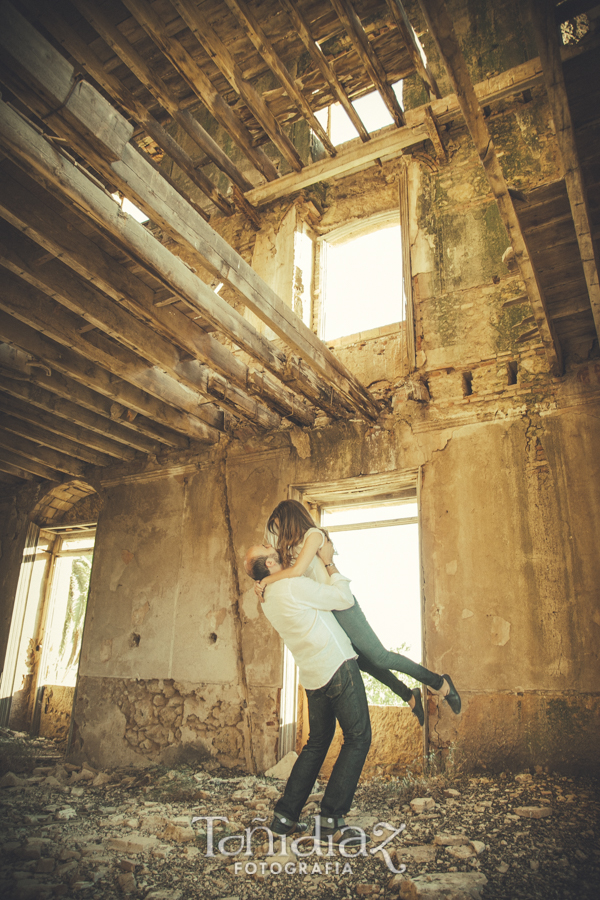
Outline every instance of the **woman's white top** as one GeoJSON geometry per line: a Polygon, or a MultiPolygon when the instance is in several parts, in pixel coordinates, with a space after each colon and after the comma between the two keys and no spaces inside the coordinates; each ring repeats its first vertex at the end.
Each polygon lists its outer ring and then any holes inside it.
{"type": "MultiPolygon", "coordinates": [[[[304,574],[308,577],[320,584],[331,584],[331,580],[324,563],[316,554],[304,574]]],[[[319,534],[322,539],[318,549],[322,548],[327,540],[325,535],[321,529],[315,526],[307,530],[301,542],[294,547],[292,565],[294,565],[296,560],[304,546],[307,537],[315,533],[319,534]]],[[[267,543],[276,548],[278,540],[277,536],[265,528],[265,538],[267,543]]]]}

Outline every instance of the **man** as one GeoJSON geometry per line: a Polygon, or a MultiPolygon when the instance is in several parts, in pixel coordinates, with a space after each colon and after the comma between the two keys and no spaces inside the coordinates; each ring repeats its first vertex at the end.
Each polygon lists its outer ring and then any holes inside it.
{"type": "MultiPolygon", "coordinates": [[[[352,839],[343,836],[344,816],[350,808],[371,740],[371,731],[367,699],[355,654],[349,639],[336,620],[332,611],[350,608],[354,602],[348,579],[341,575],[333,562],[333,544],[328,541],[319,552],[331,579],[331,585],[320,584],[306,577],[281,580],[266,587],[262,609],[282,638],[298,665],[300,680],[306,691],[309,711],[309,738],[292,770],[283,795],[276,804],[271,829],[277,835],[291,834],[297,829],[300,813],[311,792],[334,735],[337,718],[343,731],[344,743],[333,769],[321,803],[321,815],[316,819],[315,832],[323,841],[343,839],[346,846],[352,839]]],[[[255,545],[246,552],[245,570],[255,582],[282,569],[279,552],[268,545],[255,545]]]]}

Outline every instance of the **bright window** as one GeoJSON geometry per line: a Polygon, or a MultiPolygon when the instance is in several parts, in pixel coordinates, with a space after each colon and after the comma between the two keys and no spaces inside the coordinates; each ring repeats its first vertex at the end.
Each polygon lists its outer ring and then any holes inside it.
{"type": "Polygon", "coordinates": [[[324,242],[324,293],[322,320],[323,340],[330,340],[400,321],[404,316],[401,237],[399,224],[388,226],[342,243],[324,242]]]}
{"type": "MultiPolygon", "coordinates": [[[[381,506],[322,509],[321,524],[330,534],[338,555],[335,560],[341,572],[351,578],[351,589],[357,598],[370,624],[386,649],[399,652],[417,662],[421,661],[421,615],[418,510],[416,502],[381,506]]],[[[403,705],[401,699],[370,677],[364,676],[369,702],[379,705],[403,705]]],[[[398,678],[411,686],[416,684],[403,673],[393,672],[398,678]]]]}
{"type": "MultiPolygon", "coordinates": [[[[316,117],[328,133],[333,144],[338,145],[358,137],[358,133],[340,103],[338,102],[317,112],[316,117]]],[[[380,95],[376,90],[352,102],[353,106],[368,132],[371,133],[393,123],[392,118],[380,95]]],[[[392,85],[401,108],[403,106],[403,81],[401,80],[392,85]]]]}

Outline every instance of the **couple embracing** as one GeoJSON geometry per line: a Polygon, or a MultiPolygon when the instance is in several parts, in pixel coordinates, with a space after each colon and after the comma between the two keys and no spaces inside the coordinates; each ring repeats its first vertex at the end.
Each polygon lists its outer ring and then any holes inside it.
{"type": "MultiPolygon", "coordinates": [[[[327,784],[314,830],[323,841],[339,842],[345,830],[344,816],[349,810],[372,739],[368,706],[360,671],[365,671],[387,686],[408,703],[422,726],[424,717],[420,691],[410,689],[393,675],[390,669],[409,675],[446,699],[454,713],[460,713],[461,701],[450,677],[434,673],[404,656],[384,649],[349,588],[350,580],[340,573],[333,561],[334,549],[326,531],[316,526],[308,512],[298,500],[285,500],[274,509],[267,523],[263,545],[252,546],[245,555],[245,571],[255,582],[255,590],[263,600],[262,609],[292,654],[299,669],[299,679],[307,694],[309,714],[309,738],[294,766],[283,795],[276,804],[271,829],[277,835],[288,835],[306,829],[299,820],[302,809],[310,794],[334,735],[337,719],[343,732],[344,742],[327,784]]],[[[353,840],[345,836],[344,845],[353,840]]]]}

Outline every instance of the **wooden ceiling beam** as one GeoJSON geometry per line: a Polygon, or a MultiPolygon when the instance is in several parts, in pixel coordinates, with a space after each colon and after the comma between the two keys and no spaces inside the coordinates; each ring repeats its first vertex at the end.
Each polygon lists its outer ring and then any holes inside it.
{"type": "Polygon", "coordinates": [[[15,345],[45,363],[51,370],[55,370],[104,395],[127,409],[147,417],[166,427],[195,440],[211,443],[215,442],[214,433],[218,433],[196,417],[175,409],[167,403],[159,400],[127,382],[113,377],[110,372],[87,360],[79,354],[41,335],[37,330],[18,320],[10,314],[0,311],[0,335],[5,342],[15,345]]]}
{"type": "Polygon", "coordinates": [[[30,439],[33,435],[29,434],[27,437],[23,437],[12,431],[3,420],[3,427],[0,431],[0,447],[15,453],[31,461],[48,466],[63,474],[84,478],[88,466],[81,461],[42,444],[30,439]]]}
{"type": "Polygon", "coordinates": [[[238,94],[294,171],[301,171],[303,163],[296,149],[281,127],[262,96],[244,76],[239,66],[197,5],[187,0],[170,0],[183,20],[232,87],[238,94]]]}
{"type": "MultiPolygon", "coordinates": [[[[248,296],[248,305],[261,312],[264,319],[287,340],[298,345],[306,334],[310,341],[302,341],[312,349],[311,367],[280,350],[260,333],[232,307],[191,272],[182,260],[175,256],[142,226],[130,217],[123,217],[113,200],[7,106],[0,102],[0,143],[18,160],[20,165],[39,177],[63,199],[67,197],[89,216],[118,246],[192,306],[218,329],[286,384],[323,408],[338,408],[338,415],[344,415],[348,406],[364,410],[371,419],[377,415],[378,407],[365,389],[262,281],[232,248],[222,239],[188,206],[183,206],[181,219],[174,218],[186,239],[197,249],[201,241],[210,260],[221,261],[220,268],[228,281],[243,288],[248,296]],[[331,380],[325,381],[314,369],[324,359],[331,380]],[[265,308],[272,312],[272,319],[266,315],[265,308]],[[200,230],[203,225],[210,230],[205,233],[200,230]]],[[[143,177],[136,169],[130,176],[139,180],[143,177]]],[[[146,184],[145,188],[152,193],[155,183],[146,184]]]]}
{"type": "Polygon", "coordinates": [[[362,24],[350,0],[330,0],[335,12],[342,23],[363,66],[373,84],[378,91],[393,120],[397,127],[402,127],[405,123],[404,113],[392,88],[387,82],[387,76],[383,67],[372,47],[362,24]]]}
{"type": "Polygon", "coordinates": [[[434,76],[429,67],[421,44],[409,20],[401,0],[387,0],[388,6],[417,72],[427,88],[431,97],[441,99],[441,93],[434,76]]]}
{"type": "Polygon", "coordinates": [[[46,429],[40,426],[39,422],[13,416],[9,414],[11,402],[5,403],[0,394],[0,410],[5,414],[2,418],[2,427],[7,431],[20,437],[29,439],[44,446],[90,465],[101,466],[105,467],[114,463],[113,459],[103,454],[94,452],[85,446],[77,443],[59,434],[55,431],[46,429]]]}
{"type": "MultiPolygon", "coordinates": [[[[0,263],[69,309],[132,350],[137,355],[159,367],[170,377],[195,392],[199,393],[209,401],[217,403],[263,428],[276,428],[280,423],[279,417],[250,397],[235,385],[228,384],[223,378],[195,360],[182,362],[179,350],[149,325],[144,324],[58,260],[50,260],[42,266],[36,265],[37,245],[5,226],[0,225],[0,263]]],[[[223,429],[222,414],[216,410],[212,415],[207,404],[201,408],[200,416],[215,428],[223,429]]],[[[106,366],[106,361],[96,360],[102,365],[106,366]]]]}
{"type": "Polygon", "coordinates": [[[599,273],[600,267],[597,249],[594,239],[587,192],[577,148],[562,64],[558,36],[558,28],[553,7],[543,0],[530,0],[530,9],[534,32],[553,118],[556,138],[563,165],[564,177],[576,234],[597,335],[600,340],[600,290],[599,273]]]}
{"type": "Polygon", "coordinates": [[[501,218],[508,234],[533,312],[551,371],[556,375],[563,374],[562,352],[532,260],[511,198],[494,145],[467,69],[466,63],[444,0],[418,0],[426,19],[430,33],[435,42],[441,59],[451,80],[466,123],[485,171],[497,203],[501,218]]]}
{"type": "MultiPolygon", "coordinates": [[[[188,415],[182,422],[188,435],[214,443],[219,440],[219,432],[223,430],[223,412],[211,404],[203,403],[197,392],[176,381],[155,365],[151,366],[130,350],[98,331],[81,332],[81,318],[56,303],[39,290],[6,269],[2,276],[3,289],[0,295],[0,308],[59,344],[74,350],[84,358],[101,367],[112,376],[122,379],[122,389],[125,393],[131,385],[159,401],[153,414],[171,428],[171,423],[177,420],[177,410],[188,415]]],[[[137,410],[145,415],[145,409],[153,407],[133,392],[132,397],[144,404],[137,410]]]]}
{"type": "Polygon", "coordinates": [[[118,323],[125,314],[122,307],[134,314],[126,322],[138,336],[129,344],[143,355],[148,352],[142,339],[149,329],[152,333],[149,346],[159,346],[169,355],[163,358],[163,365],[169,363],[176,377],[185,381],[193,378],[196,385],[209,392],[210,398],[262,427],[273,428],[278,424],[278,416],[282,415],[299,425],[311,425],[316,414],[303,400],[287,391],[277,380],[264,373],[260,379],[261,391],[257,391],[249,368],[217,340],[204,332],[189,318],[177,309],[156,307],[152,289],[119,264],[62,217],[57,209],[48,207],[44,201],[51,197],[31,194],[12,179],[0,179],[0,212],[13,226],[12,239],[10,229],[0,227],[5,256],[15,270],[51,296],[60,295],[57,299],[64,303],[69,297],[73,311],[84,314],[109,333],[126,335],[118,323]],[[205,375],[193,371],[199,363],[179,361],[178,347],[208,367],[205,375]],[[52,254],[42,267],[35,260],[35,248],[39,244],[52,254]],[[162,336],[176,343],[177,347],[166,347],[154,338],[162,336]],[[95,316],[102,308],[107,318],[103,327],[95,316]],[[251,398],[256,394],[277,416],[251,398]],[[117,303],[116,307],[107,306],[107,296],[117,303]],[[16,229],[27,234],[28,238],[16,236],[16,229]],[[147,325],[137,322],[140,315],[147,320],[147,325]]]}
{"type": "MultiPolygon", "coordinates": [[[[181,127],[214,164],[235,184],[243,191],[251,189],[252,185],[216,142],[187,109],[182,109],[178,99],[160,77],[151,69],[143,58],[115,25],[108,18],[97,5],[89,0],[70,0],[76,8],[113,51],[155,98],[162,107],[181,127]]],[[[197,174],[197,164],[190,161],[192,168],[197,174]]]]}
{"type": "Polygon", "coordinates": [[[8,474],[16,476],[28,481],[35,480],[34,476],[46,480],[60,483],[63,479],[63,474],[55,469],[38,462],[35,462],[20,454],[14,452],[2,447],[0,450],[0,469],[8,474]]]}
{"type": "Polygon", "coordinates": [[[293,104],[319,138],[330,156],[335,156],[337,152],[326,131],[316,117],[308,101],[301,90],[297,86],[287,68],[275,50],[252,12],[243,0],[224,0],[230,9],[264,61],[279,81],[293,104]]]}
{"type": "MultiPolygon", "coordinates": [[[[386,129],[373,137],[369,144],[360,147],[354,143],[334,159],[327,159],[305,167],[301,174],[291,173],[282,177],[276,182],[260,186],[246,195],[249,202],[258,206],[268,203],[318,182],[343,175],[381,158],[399,156],[403,150],[423,142],[430,135],[426,120],[433,115],[440,126],[456,120],[457,115],[462,115],[456,94],[451,94],[442,98],[406,112],[406,127],[399,129],[386,129]]],[[[491,103],[542,83],[541,63],[537,58],[476,85],[475,92],[481,104],[491,103]]]]}
{"type": "Polygon", "coordinates": [[[255,147],[252,136],[242,121],[215,88],[210,80],[198,64],[175,38],[168,36],[163,20],[147,0],[122,0],[123,4],[167,58],[220,125],[224,128],[253,165],[269,181],[276,179],[278,175],[277,169],[262,150],[255,147]]]}
{"type": "MultiPolygon", "coordinates": [[[[6,377],[2,383],[2,390],[11,396],[23,399],[35,406],[42,408],[110,437],[122,444],[120,458],[133,459],[136,451],[155,454],[163,451],[165,446],[180,450],[189,448],[189,440],[175,432],[166,430],[143,417],[129,412],[127,408],[68,377],[48,368],[49,374],[36,367],[23,374],[22,370],[15,369],[15,380],[6,377]]],[[[14,350],[6,344],[0,344],[0,363],[9,369],[15,368],[10,357],[14,350]]],[[[105,446],[105,452],[111,452],[105,446]]]]}
{"type": "MultiPolygon", "coordinates": [[[[65,49],[155,142],[177,165],[199,190],[204,194],[226,215],[231,215],[235,208],[218,190],[201,170],[197,168],[191,158],[146,109],[116,77],[107,71],[94,52],[58,14],[55,8],[50,9],[45,3],[38,0],[27,0],[36,17],[46,29],[65,49]]],[[[47,43],[30,25],[23,26],[10,11],[10,4],[5,4],[10,28],[6,28],[0,39],[9,59],[13,50],[17,51],[15,40],[24,39],[33,59],[38,59],[42,65],[48,64],[48,60],[39,56],[40,52],[47,43]]],[[[37,110],[52,126],[58,116],[47,116],[47,109],[37,110]]],[[[57,98],[50,110],[60,105],[57,98]]],[[[208,218],[205,212],[200,213],[208,218]]]]}
{"type": "Polygon", "coordinates": [[[63,401],[42,390],[35,391],[32,385],[20,381],[13,384],[23,386],[22,399],[37,395],[37,403],[23,402],[15,399],[14,391],[9,391],[4,379],[0,396],[0,409],[5,413],[22,422],[24,427],[38,426],[55,435],[60,439],[65,439],[78,448],[79,457],[93,465],[108,465],[114,463],[115,459],[134,459],[136,454],[134,450],[104,436],[107,422],[96,416],[98,429],[104,427],[100,434],[79,424],[85,411],[71,402],[69,412],[69,418],[53,414],[63,401]],[[46,394],[48,407],[42,406],[46,394]]]}
{"type": "MultiPolygon", "coordinates": [[[[142,226],[119,213],[113,201],[91,182],[15,113],[3,104],[2,117],[13,124],[10,130],[16,142],[11,151],[19,160],[19,165],[33,173],[36,180],[41,175],[62,200],[67,196],[90,216],[127,253],[194,309],[286,384],[323,408],[339,416],[355,410],[374,420],[380,409],[366,389],[239,256],[130,144],[119,115],[94,91],[91,103],[71,105],[73,80],[72,67],[57,53],[57,70],[52,73],[55,92],[68,108],[70,119],[78,118],[83,131],[102,143],[115,161],[106,167],[107,177],[126,185],[126,192],[177,240],[185,242],[206,268],[226,281],[241,294],[247,306],[278,334],[305,362],[282,352],[260,334],[224,300],[216,295],[142,226]]],[[[24,52],[17,65],[33,66],[30,56],[24,52]]],[[[5,129],[1,139],[6,144],[9,132],[5,129]]]]}
{"type": "MultiPolygon", "coordinates": [[[[358,133],[363,142],[369,141],[371,137],[351,102],[339,79],[320,48],[312,36],[309,26],[302,13],[294,0],[280,0],[280,4],[286,12],[324,80],[331,90],[334,97],[342,106],[358,133]]],[[[227,5],[232,9],[245,8],[244,0],[226,0],[227,5]]]]}

